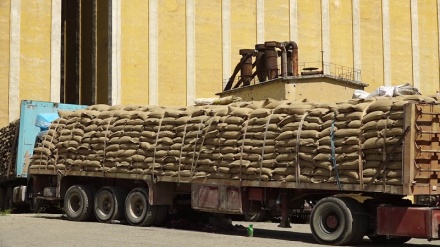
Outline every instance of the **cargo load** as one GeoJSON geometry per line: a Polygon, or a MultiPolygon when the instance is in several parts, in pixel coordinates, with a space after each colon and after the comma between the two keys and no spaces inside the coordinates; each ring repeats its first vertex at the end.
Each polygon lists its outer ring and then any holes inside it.
{"type": "Polygon", "coordinates": [[[409,102],[436,103],[436,98],[418,95],[410,95],[391,98],[385,97],[352,100],[333,104],[266,100],[251,102],[238,102],[222,106],[199,106],[180,108],[172,108],[149,106],[118,106],[96,105],[78,111],[59,111],[60,118],[53,122],[40,145],[35,148],[29,171],[43,170],[90,171],[108,173],[122,173],[173,177],[180,181],[189,181],[203,178],[311,183],[354,184],[374,183],[391,185],[402,184],[402,136],[404,132],[404,105],[409,102]],[[379,167],[388,158],[386,169],[379,174],[379,167]]]}

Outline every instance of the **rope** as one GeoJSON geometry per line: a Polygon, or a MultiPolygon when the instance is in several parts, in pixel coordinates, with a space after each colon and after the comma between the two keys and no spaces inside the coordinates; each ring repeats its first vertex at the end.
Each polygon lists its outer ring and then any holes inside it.
{"type": "Polygon", "coordinates": [[[308,116],[308,112],[306,112],[306,113],[302,115],[298,129],[296,139],[296,155],[297,153],[296,162],[296,173],[295,175],[296,179],[296,183],[297,187],[300,187],[300,178],[299,178],[301,171],[300,164],[300,160],[299,153],[300,145],[301,133],[302,129],[306,116],[308,116]]]}
{"type": "Polygon", "coordinates": [[[239,171],[240,185],[242,181],[242,170],[243,152],[245,144],[245,140],[247,132],[247,129],[250,118],[248,116],[248,118],[244,123],[244,131],[242,140],[242,144],[240,148],[240,158],[239,167],[239,171]]]}
{"type": "MultiPolygon", "coordinates": [[[[388,122],[390,117],[389,115],[389,113],[385,122],[385,125],[383,139],[384,140],[383,147],[383,156],[382,161],[383,163],[386,159],[387,148],[386,144],[387,140],[387,136],[388,122]]],[[[383,178],[383,184],[385,187],[386,183],[386,163],[384,167],[383,178]]]]}
{"type": "Polygon", "coordinates": [[[263,163],[264,159],[265,148],[266,140],[267,133],[271,118],[271,117],[273,114],[273,110],[271,110],[271,112],[265,124],[265,130],[263,136],[262,156],[262,157],[260,161],[259,178],[259,182],[261,182],[262,170],[263,163]]]}
{"type": "MultiPolygon", "coordinates": [[[[153,160],[152,165],[153,163],[152,175],[151,173],[152,180],[154,183],[156,182],[154,174],[155,172],[155,167],[156,153],[157,147],[159,136],[161,129],[163,120],[165,116],[165,114],[163,114],[161,119],[160,120],[158,128],[156,135],[156,138],[153,153],[153,160]]],[[[179,168],[180,170],[180,165],[179,168]]],[[[186,126],[185,127],[186,129],[186,126]]]]}
{"type": "Polygon", "coordinates": [[[107,142],[107,135],[112,118],[113,120],[114,115],[111,115],[109,120],[108,121],[105,132],[104,139],[104,150],[102,166],[103,166],[103,171],[105,175],[106,170],[104,169],[106,168],[105,163],[107,152],[106,154],[107,142]]]}
{"type": "MultiPolygon", "coordinates": [[[[209,131],[209,129],[211,125],[216,119],[217,115],[219,111],[217,111],[212,118],[211,117],[209,123],[206,127],[205,125],[205,132],[202,138],[202,139],[199,150],[196,161],[195,162],[194,173],[197,167],[198,161],[203,148],[206,137],[209,131]]],[[[191,181],[193,178],[193,172],[191,169],[191,181]]],[[[199,129],[200,131],[200,128],[199,129]]]]}
{"type": "MultiPolygon", "coordinates": [[[[358,144],[359,146],[358,155],[359,169],[360,185],[361,189],[364,188],[363,175],[363,160],[362,145],[365,140],[364,139],[362,133],[362,131],[360,131],[358,140],[359,140],[358,144]]],[[[362,122],[364,117],[365,116],[368,109],[375,101],[372,101],[371,103],[367,105],[365,109],[363,111],[360,120],[362,126],[362,122]]]]}
{"type": "Polygon", "coordinates": [[[335,144],[334,142],[335,134],[334,127],[336,114],[335,112],[335,116],[333,119],[331,127],[331,158],[333,166],[333,168],[335,171],[336,179],[339,190],[342,190],[342,186],[340,182],[339,174],[338,170],[338,166],[336,162],[335,144]]]}
{"type": "Polygon", "coordinates": [[[212,122],[213,122],[214,118],[209,119],[211,120],[208,126],[205,126],[205,122],[207,121],[201,122],[199,124],[198,131],[196,136],[194,145],[192,161],[191,165],[190,176],[190,181],[192,181],[194,173],[195,173],[197,167],[197,163],[199,159],[200,153],[203,146],[204,141],[207,133],[207,131],[212,122]],[[202,139],[201,148],[200,146],[199,152],[196,152],[197,144],[201,130],[202,124],[204,125],[204,128],[207,127],[203,136],[202,139]],[[196,156],[197,153],[197,158],[196,156]],[[195,163],[194,161],[195,159],[195,163]]]}
{"type": "Polygon", "coordinates": [[[182,139],[182,143],[180,152],[179,156],[178,173],[178,183],[180,183],[180,178],[181,178],[180,174],[181,168],[181,163],[183,150],[185,139],[187,129],[188,121],[185,123],[184,130],[182,139]]]}

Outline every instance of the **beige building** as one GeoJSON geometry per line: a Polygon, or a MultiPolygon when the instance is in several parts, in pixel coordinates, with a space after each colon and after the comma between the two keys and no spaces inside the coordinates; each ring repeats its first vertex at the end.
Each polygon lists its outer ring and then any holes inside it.
{"type": "Polygon", "coordinates": [[[440,0],[185,0],[0,0],[0,95],[0,126],[18,117],[20,100],[25,99],[85,104],[103,103],[116,104],[148,104],[174,106],[193,104],[195,98],[213,97],[222,90],[223,84],[230,76],[240,58],[239,49],[254,48],[256,44],[271,40],[284,41],[294,40],[299,46],[299,68],[314,66],[324,70],[324,74],[338,73],[338,68],[354,71],[352,80],[369,84],[368,90],[372,90],[381,85],[393,85],[410,82],[424,93],[432,93],[439,90],[439,16],[440,0]]]}

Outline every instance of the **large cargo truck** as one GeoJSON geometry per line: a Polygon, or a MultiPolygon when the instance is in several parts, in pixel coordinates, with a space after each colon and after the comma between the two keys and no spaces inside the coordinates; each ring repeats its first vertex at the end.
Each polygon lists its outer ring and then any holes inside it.
{"type": "Polygon", "coordinates": [[[0,157],[1,161],[0,168],[0,210],[8,210],[14,207],[19,207],[23,206],[27,208],[26,188],[28,175],[29,163],[36,143],[38,138],[38,134],[42,131],[42,128],[37,126],[37,119],[39,115],[44,122],[44,116],[56,114],[58,110],[62,109],[67,110],[74,110],[87,107],[86,106],[35,101],[25,100],[21,102],[20,114],[20,118],[12,122],[7,126],[1,129],[0,137],[2,145],[0,152],[0,157]]]}
{"type": "Polygon", "coordinates": [[[290,227],[289,214],[303,207],[306,200],[313,208],[310,221],[313,237],[322,244],[337,245],[357,244],[366,234],[375,243],[403,243],[413,238],[439,239],[440,207],[415,205],[404,197],[416,195],[439,196],[438,181],[440,144],[439,139],[440,106],[434,98],[413,95],[393,98],[376,98],[368,100],[353,100],[336,104],[320,104],[286,101],[237,102],[224,106],[208,106],[177,108],[146,106],[112,106],[98,105],[75,111],[59,111],[60,118],[54,121],[39,145],[35,148],[29,167],[29,197],[46,201],[62,201],[67,218],[74,221],[85,221],[95,217],[102,222],[125,219],[132,225],[141,226],[161,225],[169,213],[174,212],[187,202],[195,210],[225,214],[239,214],[265,211],[281,211],[281,227],[290,227]]]}

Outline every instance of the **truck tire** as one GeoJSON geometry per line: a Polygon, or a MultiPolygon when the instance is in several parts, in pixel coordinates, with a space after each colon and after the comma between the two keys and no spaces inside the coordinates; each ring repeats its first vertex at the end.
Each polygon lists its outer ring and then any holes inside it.
{"type": "Polygon", "coordinates": [[[13,189],[12,187],[8,187],[5,194],[4,199],[3,210],[12,210],[13,208],[13,189]]]}
{"type": "Polygon", "coordinates": [[[243,215],[246,221],[251,222],[260,222],[265,220],[266,218],[266,212],[265,210],[261,210],[258,212],[245,212],[243,215]]]}
{"type": "Polygon", "coordinates": [[[97,193],[95,197],[94,206],[94,210],[96,218],[101,222],[109,222],[113,220],[119,220],[123,217],[124,207],[124,202],[126,194],[122,189],[115,187],[102,187],[97,193]]]}
{"type": "Polygon", "coordinates": [[[352,213],[353,217],[353,238],[346,244],[353,245],[358,245],[366,234],[368,230],[369,222],[368,215],[361,203],[354,199],[349,197],[344,197],[340,198],[347,206],[352,213]]]}
{"type": "Polygon", "coordinates": [[[156,216],[153,223],[154,226],[162,226],[164,223],[168,215],[168,205],[159,205],[161,206],[157,206],[157,209],[156,216]]]}
{"type": "Polygon", "coordinates": [[[157,213],[157,206],[153,206],[149,204],[148,195],[148,190],[145,188],[140,188],[140,187],[132,190],[128,195],[125,202],[125,212],[127,220],[131,225],[142,226],[151,226],[154,224],[157,213]]]}
{"type": "Polygon", "coordinates": [[[363,222],[356,215],[356,210],[353,209],[354,203],[350,200],[345,198],[327,197],[328,198],[321,199],[312,210],[311,219],[310,223],[312,234],[319,243],[327,245],[345,245],[357,240],[362,233],[359,225],[363,222]]]}
{"type": "Polygon", "coordinates": [[[85,221],[91,219],[94,211],[94,191],[92,187],[87,185],[72,185],[67,191],[64,197],[64,208],[67,218],[72,221],[85,221]]]}
{"type": "Polygon", "coordinates": [[[0,211],[3,211],[4,210],[5,196],[5,192],[4,188],[1,188],[0,186],[0,211]]]}
{"type": "Polygon", "coordinates": [[[381,235],[370,235],[372,236],[368,236],[371,241],[376,244],[391,245],[398,245],[403,244],[407,242],[412,238],[410,237],[393,237],[387,238],[387,236],[381,235]]]}

